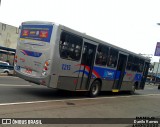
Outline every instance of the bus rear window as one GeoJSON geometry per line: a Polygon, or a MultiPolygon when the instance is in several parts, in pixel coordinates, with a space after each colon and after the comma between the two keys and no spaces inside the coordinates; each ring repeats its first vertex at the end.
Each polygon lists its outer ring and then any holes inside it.
{"type": "Polygon", "coordinates": [[[51,35],[53,27],[52,25],[23,25],[22,28],[20,36],[20,38],[35,40],[43,41],[46,42],[50,42],[51,35]]]}

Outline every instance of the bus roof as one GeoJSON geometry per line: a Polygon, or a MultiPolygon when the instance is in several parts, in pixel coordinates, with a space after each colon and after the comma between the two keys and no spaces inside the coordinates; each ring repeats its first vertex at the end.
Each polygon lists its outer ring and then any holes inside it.
{"type": "Polygon", "coordinates": [[[35,24],[42,25],[54,25],[58,26],[62,29],[66,31],[68,31],[75,35],[80,36],[87,39],[97,43],[100,44],[109,45],[107,46],[112,47],[119,50],[119,51],[123,51],[122,52],[130,54],[140,58],[144,59],[148,62],[150,62],[150,59],[146,57],[142,56],[139,54],[137,54],[128,50],[114,45],[109,43],[93,37],[89,35],[85,34],[87,33],[82,33],[70,28],[63,25],[52,22],[38,21],[25,21],[27,22],[23,22],[22,25],[37,25],[35,24]]]}

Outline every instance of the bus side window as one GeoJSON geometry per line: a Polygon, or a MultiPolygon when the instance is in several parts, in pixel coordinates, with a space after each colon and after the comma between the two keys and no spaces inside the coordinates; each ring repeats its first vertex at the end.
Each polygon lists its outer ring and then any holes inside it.
{"type": "Polygon", "coordinates": [[[68,43],[67,42],[63,42],[61,46],[61,55],[63,58],[67,58],[69,54],[68,49],[68,43]]]}
{"type": "Polygon", "coordinates": [[[107,62],[108,55],[109,49],[109,47],[103,45],[99,45],[97,51],[96,60],[96,64],[102,66],[106,66],[107,62]]]}
{"type": "Polygon", "coordinates": [[[139,61],[138,72],[143,72],[144,62],[144,60],[140,59],[139,61]]]}
{"type": "Polygon", "coordinates": [[[69,44],[69,36],[64,33],[61,34],[60,45],[60,56],[63,58],[68,58],[69,54],[68,48],[69,44]]]}
{"type": "Polygon", "coordinates": [[[108,61],[107,66],[112,68],[116,67],[117,63],[118,55],[118,51],[112,48],[110,49],[110,53],[108,61]]]}
{"type": "Polygon", "coordinates": [[[75,59],[79,60],[78,59],[80,58],[81,52],[81,46],[80,45],[76,45],[75,48],[75,59]]]}
{"type": "Polygon", "coordinates": [[[139,69],[139,58],[135,57],[134,56],[134,61],[132,71],[138,71],[139,69]]]}
{"type": "Polygon", "coordinates": [[[72,60],[79,60],[81,55],[82,43],[83,39],[82,41],[82,38],[76,36],[66,32],[62,32],[61,34],[60,43],[60,57],[65,59],[72,60]]]}
{"type": "Polygon", "coordinates": [[[127,64],[126,69],[128,70],[132,70],[133,66],[134,57],[130,55],[129,55],[127,64]]]}

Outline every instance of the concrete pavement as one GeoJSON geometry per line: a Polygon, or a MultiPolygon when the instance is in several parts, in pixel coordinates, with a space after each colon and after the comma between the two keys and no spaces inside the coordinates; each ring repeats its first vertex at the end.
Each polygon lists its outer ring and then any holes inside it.
{"type": "MultiPolygon", "coordinates": [[[[86,96],[80,93],[58,91],[41,86],[36,85],[25,81],[16,77],[0,77],[0,117],[3,118],[134,118],[138,116],[147,117],[160,117],[160,109],[159,111],[160,103],[159,99],[160,97],[160,92],[156,86],[147,85],[144,90],[136,91],[136,95],[130,95],[125,93],[111,94],[102,93],[99,97],[95,98],[86,98],[86,96]]],[[[132,125],[119,125],[113,124],[115,125],[108,124],[102,125],[94,125],[90,124],[86,125],[83,124],[79,125],[73,125],[69,124],[65,125],[58,125],[52,124],[54,125],[42,125],[47,127],[50,126],[60,126],[67,127],[74,126],[89,127],[93,126],[98,127],[96,126],[113,127],[128,127],[132,125]]],[[[13,125],[7,125],[10,126],[15,126],[13,125]]]]}

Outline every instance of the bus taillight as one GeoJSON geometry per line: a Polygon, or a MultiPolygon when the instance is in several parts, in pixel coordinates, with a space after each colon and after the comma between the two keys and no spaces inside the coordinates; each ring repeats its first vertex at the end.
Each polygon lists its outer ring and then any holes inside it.
{"type": "Polygon", "coordinates": [[[49,70],[50,60],[47,60],[44,64],[42,75],[44,76],[47,75],[47,71],[49,70]]]}
{"type": "Polygon", "coordinates": [[[44,67],[44,70],[47,71],[49,69],[46,67],[44,67]]]}

